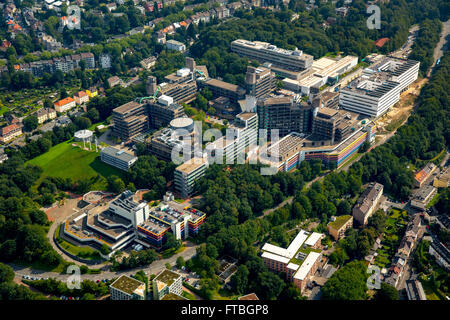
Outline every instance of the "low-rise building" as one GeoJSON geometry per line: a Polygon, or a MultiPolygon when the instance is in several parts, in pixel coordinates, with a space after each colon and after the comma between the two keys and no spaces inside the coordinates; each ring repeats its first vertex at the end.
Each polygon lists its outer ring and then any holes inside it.
{"type": "Polygon", "coordinates": [[[182,52],[186,51],[186,45],[178,41],[171,39],[172,40],[167,40],[165,44],[168,50],[173,50],[177,51],[182,52]]]}
{"type": "Polygon", "coordinates": [[[433,198],[437,192],[436,188],[430,185],[428,185],[424,187],[415,192],[412,199],[411,200],[411,205],[412,207],[420,209],[425,210],[428,204],[433,198]]]}
{"type": "Polygon", "coordinates": [[[437,176],[435,177],[433,182],[433,186],[437,188],[446,188],[450,186],[450,170],[447,168],[446,170],[442,172],[437,176]]]}
{"type": "Polygon", "coordinates": [[[425,167],[418,171],[415,175],[414,181],[415,187],[419,188],[423,186],[424,182],[434,173],[437,168],[437,167],[434,163],[430,162],[425,166],[425,167]]]}
{"type": "Polygon", "coordinates": [[[126,275],[122,275],[110,285],[110,290],[111,300],[145,300],[145,283],[130,277],[126,275]]]}
{"type": "Polygon", "coordinates": [[[145,59],[144,58],[141,62],[140,60],[140,64],[142,67],[143,68],[148,70],[155,66],[157,58],[153,56],[150,57],[145,59]]]}
{"type": "Polygon", "coordinates": [[[427,300],[423,287],[420,281],[418,280],[407,280],[406,283],[406,288],[408,299],[409,300],[427,300]]]}
{"type": "Polygon", "coordinates": [[[51,108],[41,108],[36,112],[36,116],[38,119],[38,123],[41,124],[48,120],[55,119],[57,115],[55,110],[51,108]]]}
{"type": "Polygon", "coordinates": [[[155,277],[152,282],[153,290],[153,300],[162,300],[164,296],[171,293],[176,295],[181,296],[182,292],[182,276],[175,272],[168,270],[164,270],[155,277]]]}
{"type": "Polygon", "coordinates": [[[11,124],[0,129],[0,142],[5,143],[9,141],[10,141],[16,137],[21,135],[22,133],[22,127],[16,124],[11,124]]]}
{"type": "Polygon", "coordinates": [[[76,106],[76,102],[72,97],[68,97],[54,103],[55,110],[58,112],[62,113],[67,111],[75,107],[76,106]]]}
{"type": "Polygon", "coordinates": [[[429,253],[435,258],[437,263],[443,267],[448,271],[450,270],[450,250],[441,243],[437,238],[433,238],[433,240],[429,248],[429,253]]]}
{"type": "Polygon", "coordinates": [[[361,226],[365,226],[370,216],[374,213],[376,208],[383,193],[383,185],[379,183],[371,182],[358,199],[357,202],[352,211],[352,214],[354,218],[361,226]]]}
{"type": "Polygon", "coordinates": [[[123,150],[120,150],[110,146],[109,146],[102,149],[100,153],[101,161],[102,161],[121,170],[128,171],[132,166],[139,158],[128,153],[123,150]]]}
{"type": "Polygon", "coordinates": [[[78,91],[80,92],[75,93],[73,98],[75,99],[76,104],[80,105],[89,102],[89,95],[84,91],[78,91]]]}
{"type": "Polygon", "coordinates": [[[334,221],[332,218],[332,221],[328,223],[327,228],[328,231],[331,236],[337,241],[341,239],[345,235],[345,231],[353,226],[353,217],[350,215],[342,215],[344,216],[339,216],[334,218],[334,221]]]}
{"type": "Polygon", "coordinates": [[[261,256],[266,266],[271,270],[278,272],[285,272],[287,280],[293,282],[295,286],[303,292],[307,284],[316,271],[320,264],[322,255],[321,250],[321,239],[323,238],[323,234],[301,230],[286,249],[267,243],[262,248],[262,254],[261,256]]]}

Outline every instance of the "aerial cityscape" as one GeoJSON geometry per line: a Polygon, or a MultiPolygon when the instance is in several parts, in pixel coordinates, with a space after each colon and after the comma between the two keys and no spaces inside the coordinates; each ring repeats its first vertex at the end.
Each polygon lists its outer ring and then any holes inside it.
{"type": "MultiPolygon", "coordinates": [[[[278,315],[270,301],[315,300],[326,301],[450,300],[450,54],[450,6],[447,0],[41,0],[3,0],[0,9],[0,300],[67,300],[94,300],[112,304],[119,300],[180,300],[173,311],[178,315],[256,315],[278,315]],[[207,303],[212,300],[230,301],[220,310],[207,303]]],[[[163,302],[154,301],[151,307],[164,309],[163,302]]]]}

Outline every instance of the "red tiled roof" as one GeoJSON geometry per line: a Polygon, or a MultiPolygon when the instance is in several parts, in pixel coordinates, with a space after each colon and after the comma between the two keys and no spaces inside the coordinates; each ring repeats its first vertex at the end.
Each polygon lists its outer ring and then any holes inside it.
{"type": "Polygon", "coordinates": [[[388,40],[389,42],[389,38],[381,38],[377,40],[376,39],[375,44],[376,46],[381,48],[388,40]]]}
{"type": "Polygon", "coordinates": [[[12,124],[8,126],[2,128],[2,136],[4,136],[15,130],[19,128],[19,126],[15,124],[12,124]]]}
{"type": "Polygon", "coordinates": [[[54,105],[58,106],[62,106],[72,102],[74,101],[74,99],[70,97],[68,97],[66,98],[54,103],[54,105]]]}

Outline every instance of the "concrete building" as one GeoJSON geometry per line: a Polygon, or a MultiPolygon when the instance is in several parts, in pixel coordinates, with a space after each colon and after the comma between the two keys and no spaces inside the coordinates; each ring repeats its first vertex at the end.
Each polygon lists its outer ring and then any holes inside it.
{"type": "Polygon", "coordinates": [[[245,79],[247,94],[254,96],[258,98],[265,96],[272,92],[276,86],[276,81],[275,74],[269,69],[262,67],[255,68],[248,65],[246,74],[245,79]]]}
{"type": "Polygon", "coordinates": [[[408,300],[427,300],[423,287],[420,281],[418,280],[406,280],[406,289],[408,300]]]}
{"type": "Polygon", "coordinates": [[[310,68],[313,62],[313,56],[304,53],[300,50],[290,50],[279,48],[269,43],[256,41],[252,42],[246,40],[238,39],[231,42],[231,50],[241,56],[244,56],[262,63],[268,62],[281,68],[294,71],[301,71],[310,68]]]}
{"type": "Polygon", "coordinates": [[[51,108],[40,108],[35,114],[38,119],[38,123],[41,124],[48,120],[55,119],[57,115],[55,110],[51,108]]]}
{"type": "Polygon", "coordinates": [[[187,198],[193,194],[196,181],[203,176],[208,165],[207,160],[202,158],[195,157],[185,162],[176,168],[174,174],[175,187],[176,191],[180,193],[183,198],[187,198]]]}
{"type": "Polygon", "coordinates": [[[146,142],[149,153],[154,155],[159,159],[167,161],[172,161],[172,153],[177,151],[181,154],[182,151],[184,157],[192,158],[194,154],[194,139],[195,129],[193,120],[191,118],[183,117],[172,120],[169,127],[158,131],[151,136],[146,142]]]}
{"type": "Polygon", "coordinates": [[[145,283],[130,277],[126,275],[122,275],[110,285],[110,292],[111,300],[145,300],[145,283]]]}
{"type": "Polygon", "coordinates": [[[337,241],[344,237],[345,233],[347,229],[352,227],[353,225],[353,217],[350,215],[345,215],[341,216],[335,217],[333,221],[333,216],[327,227],[327,229],[330,235],[337,241]]]}
{"type": "Polygon", "coordinates": [[[152,280],[153,294],[153,300],[161,300],[166,294],[172,293],[181,296],[182,292],[182,276],[175,272],[169,270],[165,270],[160,273],[152,280]]]}
{"type": "Polygon", "coordinates": [[[148,101],[148,112],[150,120],[150,124],[152,128],[158,129],[166,126],[173,120],[180,117],[184,117],[185,115],[183,106],[177,103],[175,103],[173,98],[169,96],[162,95],[155,101],[148,101]]]}
{"type": "Polygon", "coordinates": [[[372,65],[364,70],[362,76],[352,82],[340,90],[340,106],[345,109],[373,117],[378,117],[386,112],[392,106],[399,101],[400,93],[405,90],[417,79],[420,62],[412,60],[406,60],[390,57],[386,58],[372,65]]]}
{"type": "Polygon", "coordinates": [[[421,188],[426,180],[434,173],[437,168],[437,167],[434,163],[430,162],[426,164],[424,168],[420,170],[415,174],[414,181],[414,186],[418,188],[421,188]]]}
{"type": "Polygon", "coordinates": [[[372,181],[369,185],[360,196],[357,201],[353,209],[352,210],[352,214],[354,218],[359,224],[361,226],[365,226],[370,216],[374,213],[376,208],[383,193],[383,185],[372,181]]]}
{"type": "Polygon", "coordinates": [[[10,141],[16,137],[21,135],[22,133],[22,127],[16,124],[11,124],[0,129],[0,142],[4,143],[8,143],[6,142],[10,141]]]}
{"type": "Polygon", "coordinates": [[[199,81],[199,86],[202,88],[208,88],[212,93],[214,98],[221,97],[225,97],[229,99],[232,103],[237,104],[239,100],[245,99],[246,90],[237,85],[232,84],[216,79],[211,78],[204,81],[199,81]]]}
{"type": "Polygon", "coordinates": [[[272,137],[272,130],[276,129],[279,130],[279,136],[283,137],[292,132],[303,133],[311,132],[313,116],[313,110],[312,106],[306,103],[300,103],[295,101],[292,97],[284,96],[277,96],[258,99],[256,107],[259,121],[258,129],[264,129],[268,130],[268,138],[272,137]]]}
{"type": "Polygon", "coordinates": [[[350,135],[352,131],[354,119],[358,117],[358,115],[348,111],[333,109],[324,107],[319,109],[318,109],[317,113],[313,120],[312,131],[313,135],[320,140],[329,140],[331,144],[341,141],[350,135]]]}
{"type": "Polygon", "coordinates": [[[258,136],[258,117],[256,113],[248,112],[242,112],[236,116],[235,121],[228,126],[226,135],[218,138],[212,142],[206,144],[205,149],[206,156],[210,164],[215,162],[222,163],[245,163],[245,154],[248,153],[256,148],[258,136]]]}
{"type": "Polygon", "coordinates": [[[437,189],[430,185],[428,185],[424,187],[415,192],[412,199],[411,200],[411,207],[423,210],[425,210],[428,204],[433,198],[436,194],[437,193],[437,189]]]}
{"type": "Polygon", "coordinates": [[[446,187],[450,186],[450,170],[447,168],[446,170],[442,172],[434,178],[433,182],[433,186],[437,188],[448,188],[446,187]]]}
{"type": "Polygon", "coordinates": [[[177,51],[182,52],[186,51],[186,45],[178,41],[171,39],[172,40],[167,40],[165,44],[167,49],[169,50],[173,50],[177,51]]]}
{"type": "Polygon", "coordinates": [[[322,255],[321,250],[321,239],[323,238],[323,234],[301,230],[286,249],[267,243],[262,248],[262,254],[261,256],[266,266],[271,270],[278,272],[285,272],[287,280],[293,282],[295,286],[303,292],[310,278],[316,271],[320,263],[322,255]]]}
{"type": "Polygon", "coordinates": [[[175,239],[183,241],[187,239],[191,236],[196,236],[201,226],[205,221],[206,217],[205,213],[193,208],[189,208],[175,201],[172,193],[167,192],[162,201],[157,207],[151,207],[147,218],[137,226],[137,236],[136,241],[148,247],[150,246],[157,249],[161,249],[166,240],[166,234],[169,232],[173,234],[175,239]]]}
{"type": "Polygon", "coordinates": [[[114,109],[112,113],[114,126],[113,127],[113,134],[120,138],[123,141],[127,141],[132,138],[139,134],[146,132],[149,128],[149,122],[147,112],[147,108],[145,104],[139,103],[132,101],[114,109]]]}
{"type": "Polygon", "coordinates": [[[55,110],[58,112],[62,113],[67,111],[75,107],[76,106],[76,102],[72,97],[68,97],[54,103],[55,110]]]}
{"type": "Polygon", "coordinates": [[[121,170],[128,171],[139,158],[124,151],[125,150],[120,150],[110,146],[104,148],[100,151],[101,161],[104,162],[121,170]]]}
{"type": "Polygon", "coordinates": [[[450,270],[450,250],[441,243],[438,239],[434,238],[430,245],[429,249],[429,253],[435,258],[437,263],[443,267],[448,271],[450,270]]]}
{"type": "Polygon", "coordinates": [[[155,66],[157,58],[153,56],[148,57],[150,58],[142,59],[144,60],[140,61],[140,65],[143,66],[141,67],[148,70],[155,66]]]}
{"type": "Polygon", "coordinates": [[[338,109],[339,107],[339,93],[337,92],[323,92],[322,94],[312,100],[312,104],[314,108],[321,108],[326,107],[332,109],[338,109]]]}

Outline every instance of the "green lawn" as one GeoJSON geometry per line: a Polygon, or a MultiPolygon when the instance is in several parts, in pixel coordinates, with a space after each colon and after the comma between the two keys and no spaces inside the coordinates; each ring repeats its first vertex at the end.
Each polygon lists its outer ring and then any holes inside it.
{"type": "MultiPolygon", "coordinates": [[[[100,161],[99,152],[82,150],[81,148],[72,146],[72,141],[68,142],[64,142],[53,147],[47,152],[27,162],[31,164],[40,166],[43,170],[43,173],[40,179],[38,180],[37,185],[46,177],[55,177],[70,178],[76,180],[93,178],[98,174],[105,178],[112,175],[116,175],[122,178],[124,177],[124,172],[100,161]]],[[[102,179],[92,186],[92,189],[106,189],[106,181],[102,179]]]]}
{"type": "Polygon", "coordinates": [[[0,105],[0,115],[4,115],[2,114],[6,112],[9,110],[7,107],[0,105]]]}

